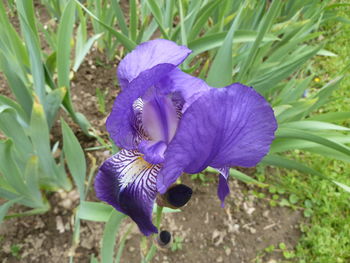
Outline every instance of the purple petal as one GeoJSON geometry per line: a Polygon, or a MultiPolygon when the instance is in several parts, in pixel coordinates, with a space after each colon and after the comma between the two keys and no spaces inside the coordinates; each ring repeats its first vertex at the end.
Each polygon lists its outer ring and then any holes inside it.
{"type": "Polygon", "coordinates": [[[143,158],[148,162],[153,164],[157,164],[163,162],[164,160],[164,153],[167,147],[167,145],[162,141],[151,141],[143,140],[139,145],[139,151],[144,154],[143,158]]]}
{"type": "Polygon", "coordinates": [[[100,168],[95,180],[95,189],[97,197],[101,200],[111,205],[119,211],[129,216],[136,222],[139,227],[141,232],[147,236],[153,233],[157,233],[157,229],[152,222],[152,211],[157,192],[156,185],[156,177],[161,166],[155,165],[151,165],[142,159],[142,154],[136,151],[131,151],[123,150],[118,153],[107,160],[103,164],[100,168]]]}
{"type": "Polygon", "coordinates": [[[182,63],[185,59],[192,51],[184,46],[180,46],[173,42],[168,40],[162,39],[157,39],[155,40],[148,41],[139,45],[123,59],[120,63],[118,67],[118,78],[122,88],[125,88],[132,81],[139,76],[142,72],[150,69],[160,64],[166,63],[174,65],[175,67],[182,63]]]}
{"type": "Polygon", "coordinates": [[[137,148],[138,136],[137,124],[136,123],[137,119],[135,115],[133,106],[134,102],[145,94],[148,89],[156,84],[165,76],[175,68],[175,66],[171,64],[160,64],[139,74],[137,78],[130,83],[128,88],[123,90],[118,96],[115,101],[111,113],[107,119],[106,126],[108,132],[115,143],[119,147],[131,150],[137,148]]]}
{"type": "Polygon", "coordinates": [[[163,167],[157,178],[157,186],[159,192],[164,193],[169,186],[176,181],[182,172],[193,173],[198,173],[209,165],[216,168],[231,166],[237,166],[250,167],[255,165],[268,153],[277,125],[272,108],[263,97],[252,88],[236,83],[224,88],[218,89],[212,89],[206,92],[191,104],[184,114],[180,122],[175,136],[165,153],[165,159],[163,167]]]}
{"type": "Polygon", "coordinates": [[[224,207],[224,202],[226,197],[230,192],[229,186],[228,185],[229,167],[225,167],[223,168],[217,169],[219,172],[219,182],[218,186],[217,193],[218,196],[221,201],[221,207],[224,207]]]}
{"type": "Polygon", "coordinates": [[[177,115],[176,109],[171,99],[165,96],[158,96],[155,91],[152,96],[147,100],[144,101],[144,105],[142,111],[142,119],[143,125],[149,136],[151,140],[158,141],[163,141],[167,143],[174,137],[178,123],[179,119],[177,115]]]}
{"type": "Polygon", "coordinates": [[[161,80],[158,86],[161,86],[160,90],[164,90],[168,89],[167,92],[178,92],[181,96],[185,103],[182,109],[182,112],[185,112],[189,105],[199,97],[205,92],[211,89],[206,83],[206,82],[199,78],[194,77],[183,72],[177,68],[172,71],[165,77],[161,80]]]}

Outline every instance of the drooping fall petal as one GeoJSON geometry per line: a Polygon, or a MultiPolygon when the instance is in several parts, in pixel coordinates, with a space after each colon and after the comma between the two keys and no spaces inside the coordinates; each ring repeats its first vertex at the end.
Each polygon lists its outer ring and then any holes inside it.
{"type": "Polygon", "coordinates": [[[153,233],[157,233],[157,229],[152,222],[152,211],[157,192],[156,185],[156,177],[160,167],[157,165],[151,165],[142,159],[141,154],[136,151],[121,150],[120,152],[107,159],[100,168],[95,180],[95,189],[97,197],[101,200],[111,205],[119,211],[131,217],[138,225],[142,233],[147,236],[153,233]]]}
{"type": "Polygon", "coordinates": [[[232,166],[237,166],[250,167],[255,165],[268,153],[277,125],[272,109],[265,99],[252,88],[237,83],[221,89],[212,89],[202,95],[189,106],[182,118],[173,141],[169,144],[165,154],[165,159],[164,164],[157,178],[157,185],[159,193],[164,193],[169,186],[184,172],[189,173],[197,173],[209,166],[216,168],[232,166]]]}

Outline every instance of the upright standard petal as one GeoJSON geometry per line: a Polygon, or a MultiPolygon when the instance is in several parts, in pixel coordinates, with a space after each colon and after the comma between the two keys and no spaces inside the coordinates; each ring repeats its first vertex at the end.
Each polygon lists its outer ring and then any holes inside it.
{"type": "Polygon", "coordinates": [[[157,192],[156,185],[156,177],[160,167],[159,165],[152,165],[143,160],[140,153],[136,151],[121,150],[121,151],[104,162],[100,168],[95,180],[95,189],[97,197],[101,200],[111,205],[119,211],[131,217],[138,225],[142,233],[147,236],[153,233],[157,233],[157,229],[152,222],[152,211],[157,192]]]}
{"type": "Polygon", "coordinates": [[[182,172],[193,173],[197,173],[209,166],[216,168],[235,166],[251,167],[255,165],[268,153],[270,145],[274,137],[274,133],[277,128],[276,120],[272,109],[265,99],[252,88],[237,83],[221,89],[212,89],[204,93],[196,100],[191,104],[184,114],[181,120],[176,135],[166,150],[164,164],[157,178],[157,185],[159,193],[164,193],[169,186],[176,181],[182,172]]]}
{"type": "Polygon", "coordinates": [[[144,71],[130,83],[128,88],[123,90],[116,99],[113,106],[111,114],[107,117],[106,128],[115,144],[122,148],[131,150],[137,148],[137,144],[138,132],[136,123],[137,119],[135,115],[133,106],[136,101],[145,94],[148,89],[156,84],[165,76],[175,68],[175,65],[164,63],[166,64],[160,64],[148,70],[144,71]]]}
{"type": "Polygon", "coordinates": [[[123,59],[120,63],[118,67],[118,79],[123,89],[133,80],[139,76],[139,74],[156,66],[160,64],[166,63],[174,65],[175,67],[182,63],[185,59],[192,51],[184,46],[180,46],[173,42],[168,40],[162,39],[158,39],[154,40],[148,41],[139,45],[123,59]]]}
{"type": "Polygon", "coordinates": [[[174,136],[176,131],[179,119],[176,110],[175,106],[170,98],[166,96],[160,96],[155,93],[150,99],[144,101],[144,105],[142,111],[142,117],[143,125],[149,136],[151,140],[156,141],[162,141],[168,144],[174,136]]]}
{"type": "Polygon", "coordinates": [[[185,112],[189,105],[199,97],[205,92],[210,90],[212,88],[206,84],[206,82],[201,79],[187,74],[183,72],[180,69],[176,68],[175,69],[168,74],[168,75],[161,79],[161,81],[157,84],[158,90],[168,93],[177,93],[181,95],[183,101],[182,112],[185,112]]]}

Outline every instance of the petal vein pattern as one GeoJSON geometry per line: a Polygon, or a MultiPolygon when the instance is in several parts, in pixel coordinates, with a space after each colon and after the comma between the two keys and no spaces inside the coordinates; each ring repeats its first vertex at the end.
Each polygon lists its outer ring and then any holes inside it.
{"type": "Polygon", "coordinates": [[[152,223],[152,209],[157,192],[156,185],[156,177],[160,169],[160,165],[153,165],[148,163],[142,158],[142,154],[137,151],[122,150],[107,160],[100,169],[95,181],[95,188],[97,196],[100,200],[107,202],[118,210],[130,216],[138,225],[141,231],[146,235],[157,232],[157,230],[152,223]]]}

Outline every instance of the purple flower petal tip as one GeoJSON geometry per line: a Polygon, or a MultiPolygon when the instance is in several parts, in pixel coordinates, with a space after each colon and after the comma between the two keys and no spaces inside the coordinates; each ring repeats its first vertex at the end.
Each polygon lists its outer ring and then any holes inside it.
{"type": "Polygon", "coordinates": [[[173,42],[168,40],[162,39],[158,39],[145,42],[139,45],[122,60],[119,65],[117,74],[122,88],[126,88],[127,84],[136,78],[143,72],[152,68],[160,64],[164,64],[165,63],[174,65],[175,67],[182,63],[192,51],[185,46],[180,46],[173,42]]]}

